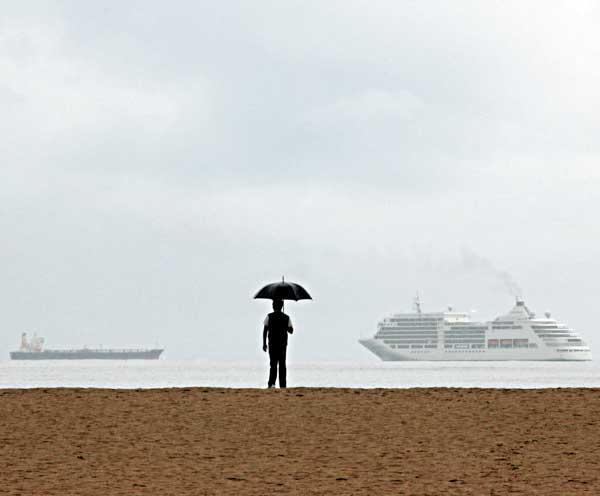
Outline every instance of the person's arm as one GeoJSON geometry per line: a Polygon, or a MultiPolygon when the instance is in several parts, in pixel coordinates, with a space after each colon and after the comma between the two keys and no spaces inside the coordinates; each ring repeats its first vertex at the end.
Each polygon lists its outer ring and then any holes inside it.
{"type": "Polygon", "coordinates": [[[267,339],[268,327],[266,326],[264,326],[263,333],[263,351],[266,352],[267,352],[267,339]]]}
{"type": "Polygon", "coordinates": [[[289,334],[293,334],[294,331],[291,319],[292,318],[288,316],[288,327],[287,331],[289,334]]]}
{"type": "Polygon", "coordinates": [[[268,346],[267,348],[267,344],[268,324],[269,318],[268,314],[264,321],[263,334],[263,351],[267,353],[268,346]]]}

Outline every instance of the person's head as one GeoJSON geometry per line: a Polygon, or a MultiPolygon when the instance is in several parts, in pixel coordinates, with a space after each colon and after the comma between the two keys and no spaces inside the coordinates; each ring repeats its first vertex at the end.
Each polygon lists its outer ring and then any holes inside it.
{"type": "Polygon", "coordinates": [[[274,301],[273,299],[273,304],[272,304],[274,312],[275,311],[281,311],[283,307],[283,300],[276,299],[274,301]]]}

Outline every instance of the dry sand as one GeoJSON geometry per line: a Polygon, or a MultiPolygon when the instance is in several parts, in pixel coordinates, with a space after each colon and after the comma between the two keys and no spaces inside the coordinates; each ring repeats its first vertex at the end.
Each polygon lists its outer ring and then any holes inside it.
{"type": "Polygon", "coordinates": [[[149,390],[50,389],[0,390],[0,495],[77,495],[336,494],[600,494],[600,390],[582,389],[526,390],[454,389],[378,390],[322,389],[252,390],[196,388],[149,390]]]}

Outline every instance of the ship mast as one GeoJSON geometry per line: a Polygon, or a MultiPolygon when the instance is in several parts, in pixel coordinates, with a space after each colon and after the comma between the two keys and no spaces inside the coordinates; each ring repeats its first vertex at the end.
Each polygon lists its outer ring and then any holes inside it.
{"type": "Polygon", "coordinates": [[[421,307],[420,298],[418,292],[417,293],[414,299],[414,307],[416,311],[420,316],[422,312],[421,309],[421,307]]]}

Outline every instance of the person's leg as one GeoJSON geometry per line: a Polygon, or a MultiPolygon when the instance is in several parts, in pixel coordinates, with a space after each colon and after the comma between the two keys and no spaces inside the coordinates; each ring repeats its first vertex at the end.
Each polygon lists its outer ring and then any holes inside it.
{"type": "Polygon", "coordinates": [[[270,366],[270,370],[268,383],[268,387],[272,387],[275,385],[277,377],[278,355],[277,350],[273,350],[269,349],[270,366]]]}
{"type": "Polygon", "coordinates": [[[286,351],[287,347],[284,346],[280,353],[279,358],[279,382],[280,388],[287,388],[286,377],[287,373],[286,366],[286,351]]]}

